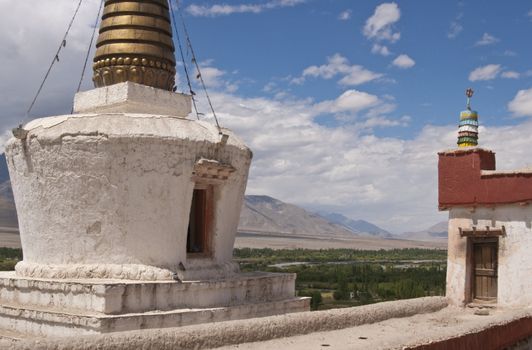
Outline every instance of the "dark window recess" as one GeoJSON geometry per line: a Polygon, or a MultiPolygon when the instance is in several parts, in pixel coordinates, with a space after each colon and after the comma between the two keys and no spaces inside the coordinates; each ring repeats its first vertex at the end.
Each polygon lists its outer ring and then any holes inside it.
{"type": "Polygon", "coordinates": [[[187,253],[209,253],[208,245],[209,239],[208,240],[209,228],[209,191],[206,189],[195,189],[193,193],[193,197],[191,206],[187,239],[187,253]]]}

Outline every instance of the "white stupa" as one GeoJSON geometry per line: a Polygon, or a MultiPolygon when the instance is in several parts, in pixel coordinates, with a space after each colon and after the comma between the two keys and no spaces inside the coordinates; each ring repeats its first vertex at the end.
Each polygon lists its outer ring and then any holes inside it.
{"type": "Polygon", "coordinates": [[[309,299],[294,297],[295,274],[241,273],[231,258],[252,155],[250,149],[230,130],[218,128],[210,123],[186,119],[191,111],[191,96],[173,93],[175,66],[167,0],[133,1],[106,0],[94,66],[96,89],[77,94],[74,103],[74,114],[37,119],[27,124],[8,142],[6,153],[18,215],[24,259],[16,265],[16,272],[0,273],[0,329],[43,336],[99,333],[136,329],[166,327],[308,310],[309,299]]]}

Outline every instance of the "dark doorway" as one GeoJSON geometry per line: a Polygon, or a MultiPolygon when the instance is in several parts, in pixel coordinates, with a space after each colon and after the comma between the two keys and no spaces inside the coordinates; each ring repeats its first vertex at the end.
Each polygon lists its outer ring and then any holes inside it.
{"type": "Polygon", "coordinates": [[[207,187],[205,188],[198,188],[194,189],[190,213],[187,240],[187,253],[192,254],[210,254],[210,228],[212,220],[212,187],[207,187]]]}
{"type": "Polygon", "coordinates": [[[496,302],[497,298],[498,278],[497,274],[498,264],[498,240],[496,239],[490,239],[474,240],[472,248],[473,254],[473,287],[472,289],[474,301],[489,302],[496,302]]]}

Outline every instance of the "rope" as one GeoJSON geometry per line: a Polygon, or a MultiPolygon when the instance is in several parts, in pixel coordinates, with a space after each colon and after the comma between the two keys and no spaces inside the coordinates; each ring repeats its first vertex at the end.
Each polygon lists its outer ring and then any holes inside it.
{"type": "Polygon", "coordinates": [[[185,73],[188,86],[191,96],[193,104],[197,119],[200,120],[197,105],[195,98],[195,93],[192,88],[191,80],[189,74],[186,62],[184,55],[181,41],[179,33],[177,26],[175,17],[172,5],[172,1],[169,2],[172,19],[173,27],[176,34],[176,37],[185,73]]]}
{"type": "Polygon", "coordinates": [[[179,12],[184,32],[186,36],[188,46],[192,54],[192,60],[196,68],[198,73],[197,77],[200,81],[206,96],[209,105],[215,120],[220,136],[222,133],[222,129],[219,122],[211,100],[207,90],[206,85],[202,76],[199,65],[197,61],[196,57],[190,38],[184,18],[183,14],[180,8],[178,0],[175,0],[177,8],[179,12]]]}
{"type": "Polygon", "coordinates": [[[73,16],[70,22],[65,34],[53,59],[35,96],[26,113],[26,118],[28,117],[37,99],[41,92],[50,73],[55,63],[59,61],[59,55],[62,49],[66,46],[67,42],[66,40],[75,19],[78,13],[81,6],[83,0],[79,0],[79,2],[77,6],[73,16]]]}
{"type": "Polygon", "coordinates": [[[84,65],[82,71],[80,80],[77,89],[76,93],[77,92],[79,93],[85,74],[90,54],[90,53],[94,40],[100,18],[101,11],[105,0],[101,0],[99,8],[94,25],[93,31],[92,34],[85,59],[84,65]]]}

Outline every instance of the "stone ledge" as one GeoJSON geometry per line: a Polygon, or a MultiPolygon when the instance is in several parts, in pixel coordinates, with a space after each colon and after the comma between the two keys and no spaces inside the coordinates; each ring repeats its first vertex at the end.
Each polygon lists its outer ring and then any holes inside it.
{"type": "Polygon", "coordinates": [[[252,273],[238,274],[230,278],[208,281],[187,282],[165,281],[96,280],[59,280],[18,277],[12,272],[2,272],[0,276],[0,304],[24,305],[30,308],[51,308],[58,312],[64,311],[93,312],[118,315],[128,313],[171,310],[183,308],[200,308],[225,307],[257,302],[271,302],[291,299],[295,294],[295,275],[275,273],[252,273]]]}
{"type": "Polygon", "coordinates": [[[74,311],[56,311],[51,308],[32,308],[20,305],[0,305],[0,328],[4,332],[23,332],[30,336],[63,337],[81,335],[101,334],[105,333],[158,328],[180,327],[189,325],[245,319],[306,311],[309,309],[310,298],[292,298],[286,300],[258,303],[251,303],[234,306],[211,308],[186,308],[167,311],[154,311],[142,313],[133,313],[121,315],[107,315],[99,313],[81,313],[74,311]]]}
{"type": "Polygon", "coordinates": [[[74,113],[99,113],[103,112],[114,113],[132,113],[170,115],[186,118],[191,112],[191,96],[172,92],[130,82],[125,82],[83,92],[77,93],[74,99],[74,113]]]}
{"type": "MultiPolygon", "coordinates": [[[[272,317],[191,326],[182,328],[156,329],[91,336],[68,338],[69,349],[76,350],[97,348],[101,350],[119,350],[147,348],[152,349],[210,349],[235,344],[240,344],[301,335],[309,335],[316,332],[324,332],[371,324],[399,317],[398,322],[405,323],[401,318],[421,314],[431,314],[447,307],[447,300],[443,297],[427,297],[416,299],[388,302],[351,308],[312,312],[304,312],[272,317]]],[[[48,339],[37,342],[33,341],[25,341],[13,346],[13,349],[51,350],[56,349],[65,344],[65,339],[48,339]]],[[[291,349],[290,344],[276,349],[291,349]]],[[[326,333],[321,333],[315,336],[325,337],[326,333]]],[[[255,344],[245,344],[251,347],[255,344]]],[[[307,345],[306,349],[313,347],[307,345]]]]}

